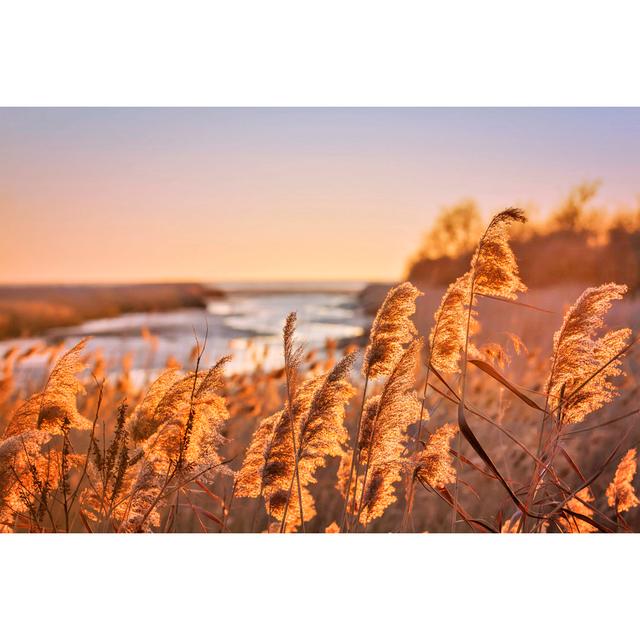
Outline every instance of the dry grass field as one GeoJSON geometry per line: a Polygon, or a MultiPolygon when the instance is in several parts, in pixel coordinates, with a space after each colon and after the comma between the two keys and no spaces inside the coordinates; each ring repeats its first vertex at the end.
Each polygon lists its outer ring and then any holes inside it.
{"type": "MultiPolygon", "coordinates": [[[[204,368],[207,335],[197,336],[188,371],[172,359],[156,379],[135,385],[125,363],[118,376],[106,376],[104,358],[86,339],[65,352],[46,343],[5,353],[0,364],[0,529],[5,532],[491,532],[579,533],[637,531],[640,527],[635,490],[639,361],[636,353],[638,302],[628,296],[625,283],[606,283],[585,289],[571,284],[527,292],[509,241],[510,229],[525,223],[521,211],[512,208],[495,216],[478,242],[466,270],[447,289],[419,289],[408,281],[391,289],[377,311],[365,348],[328,341],[323,353],[306,350],[296,336],[296,313],[283,318],[282,368],[269,370],[259,354],[252,372],[226,373],[227,358],[204,368]],[[35,359],[46,366],[30,367],[35,359]]],[[[153,335],[145,348],[154,351],[153,335]]]]}

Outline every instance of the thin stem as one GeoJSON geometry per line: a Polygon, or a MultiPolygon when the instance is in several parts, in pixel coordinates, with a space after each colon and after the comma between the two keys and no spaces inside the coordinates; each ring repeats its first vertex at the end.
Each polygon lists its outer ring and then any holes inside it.
{"type": "MultiPolygon", "coordinates": [[[[475,283],[475,270],[471,280],[465,336],[465,342],[461,372],[462,376],[461,380],[460,401],[462,408],[465,404],[465,395],[466,389],[469,336],[474,297],[475,283]]],[[[458,458],[456,461],[456,479],[454,489],[451,531],[455,533],[456,525],[456,519],[459,491],[459,477],[462,467],[458,458]]],[[[457,450],[461,452],[461,434],[458,430],[457,441],[457,450]]],[[[481,240],[478,251],[480,252],[482,244],[481,240]]]]}
{"type": "MultiPolygon", "coordinates": [[[[371,431],[371,435],[367,455],[367,459],[364,472],[362,490],[357,515],[355,522],[355,527],[357,528],[364,505],[364,498],[369,469],[370,467],[371,457],[374,445],[377,423],[378,413],[377,411],[375,416],[371,431]]],[[[381,398],[378,408],[378,411],[385,399],[381,398]]]]}
{"type": "Polygon", "coordinates": [[[258,512],[260,508],[263,492],[262,487],[260,493],[256,501],[255,507],[254,509],[249,532],[253,534],[255,526],[258,512]]]}
{"type": "Polygon", "coordinates": [[[99,392],[95,414],[90,435],[88,448],[85,459],[82,472],[70,501],[69,508],[72,507],[76,499],[82,483],[86,475],[94,439],[96,426],[99,417],[99,413],[103,397],[104,380],[99,387],[99,392]]]}
{"type": "Polygon", "coordinates": [[[300,481],[298,460],[299,456],[298,448],[296,443],[294,418],[292,405],[293,393],[292,387],[295,380],[295,376],[291,376],[291,362],[285,362],[286,379],[288,399],[288,409],[291,434],[294,457],[294,474],[284,509],[283,517],[279,533],[283,533],[286,527],[287,514],[292,490],[293,480],[295,479],[297,483],[297,487],[299,506],[301,525],[304,534],[305,530],[301,485],[300,481]]]}
{"type": "Polygon", "coordinates": [[[403,518],[401,530],[405,532],[408,528],[411,517],[415,495],[415,487],[416,477],[415,473],[412,473],[410,478],[403,518]]]}
{"type": "MultiPolygon", "coordinates": [[[[431,370],[432,360],[432,350],[430,350],[422,395],[419,419],[419,425],[417,434],[413,444],[413,454],[417,453],[418,447],[422,437],[423,423],[426,402],[426,398],[429,385],[429,375],[431,370]]],[[[413,509],[415,489],[415,475],[412,474],[409,483],[403,518],[402,530],[405,531],[413,509]]],[[[437,337],[440,319],[440,315],[438,315],[434,332],[434,344],[437,337]]]]}
{"type": "MultiPolygon", "coordinates": [[[[369,380],[369,372],[367,369],[358,419],[355,440],[352,449],[352,457],[348,481],[346,486],[345,499],[342,516],[340,532],[344,532],[347,518],[348,506],[350,499],[350,493],[354,470],[356,469],[356,464],[358,452],[358,447],[361,433],[362,419],[369,380]]],[[[356,471],[355,486],[357,489],[357,480],[358,474],[356,471]]],[[[355,490],[354,492],[354,503],[352,507],[352,512],[355,507],[355,490]]]]}
{"type": "Polygon", "coordinates": [[[429,384],[429,376],[431,368],[431,358],[430,356],[427,366],[427,371],[426,373],[421,402],[421,406],[418,425],[418,431],[416,437],[414,441],[413,453],[416,453],[422,436],[424,415],[425,410],[427,393],[429,384]]]}
{"type": "Polygon", "coordinates": [[[230,513],[234,498],[236,489],[236,483],[234,480],[231,493],[228,508],[225,505],[223,501],[223,515],[221,527],[220,532],[222,533],[225,529],[227,518],[230,513]]]}

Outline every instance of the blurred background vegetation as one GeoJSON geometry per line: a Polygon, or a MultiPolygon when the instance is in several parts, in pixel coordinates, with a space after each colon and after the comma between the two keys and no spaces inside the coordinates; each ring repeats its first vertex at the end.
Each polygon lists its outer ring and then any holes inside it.
{"type": "MultiPolygon", "coordinates": [[[[627,284],[631,293],[640,289],[640,203],[634,208],[622,208],[612,211],[593,204],[600,185],[598,181],[580,184],[569,192],[567,198],[543,221],[530,220],[528,224],[514,227],[512,245],[519,262],[522,279],[532,288],[569,284],[593,285],[613,281],[627,284]]],[[[486,225],[474,200],[464,200],[454,205],[443,209],[432,227],[425,235],[417,252],[409,261],[406,278],[425,287],[445,285],[455,280],[467,267],[472,251],[486,225]]]]}

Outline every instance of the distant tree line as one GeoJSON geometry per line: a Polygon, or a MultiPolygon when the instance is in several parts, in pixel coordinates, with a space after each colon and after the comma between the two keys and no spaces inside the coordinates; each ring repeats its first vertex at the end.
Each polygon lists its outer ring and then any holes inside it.
{"type": "MultiPolygon", "coordinates": [[[[581,184],[572,190],[563,203],[543,222],[532,221],[515,229],[512,246],[517,256],[522,278],[531,287],[544,287],[562,283],[599,284],[610,281],[628,284],[630,291],[640,290],[640,207],[609,212],[594,205],[593,199],[599,189],[599,182],[581,184]]],[[[456,279],[467,268],[471,252],[484,228],[483,220],[475,203],[470,199],[443,210],[425,236],[417,253],[410,259],[407,270],[407,278],[424,286],[444,286],[456,279]]]]}

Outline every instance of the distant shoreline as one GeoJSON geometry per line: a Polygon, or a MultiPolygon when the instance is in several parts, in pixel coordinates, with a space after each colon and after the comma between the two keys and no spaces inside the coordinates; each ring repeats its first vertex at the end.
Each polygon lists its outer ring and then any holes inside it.
{"type": "Polygon", "coordinates": [[[119,284],[0,284],[0,340],[43,336],[53,337],[52,330],[60,330],[60,335],[64,335],[66,329],[80,325],[87,321],[113,318],[130,313],[168,312],[191,308],[206,309],[208,301],[239,296],[274,296],[303,294],[354,295],[364,310],[370,315],[391,285],[352,281],[297,281],[279,282],[165,283],[119,284]]]}
{"type": "Polygon", "coordinates": [[[213,287],[197,283],[168,283],[160,284],[94,285],[0,285],[0,339],[31,337],[42,334],[51,329],[73,326],[89,320],[115,317],[126,313],[171,311],[183,308],[206,308],[207,300],[226,295],[213,287]]]}

